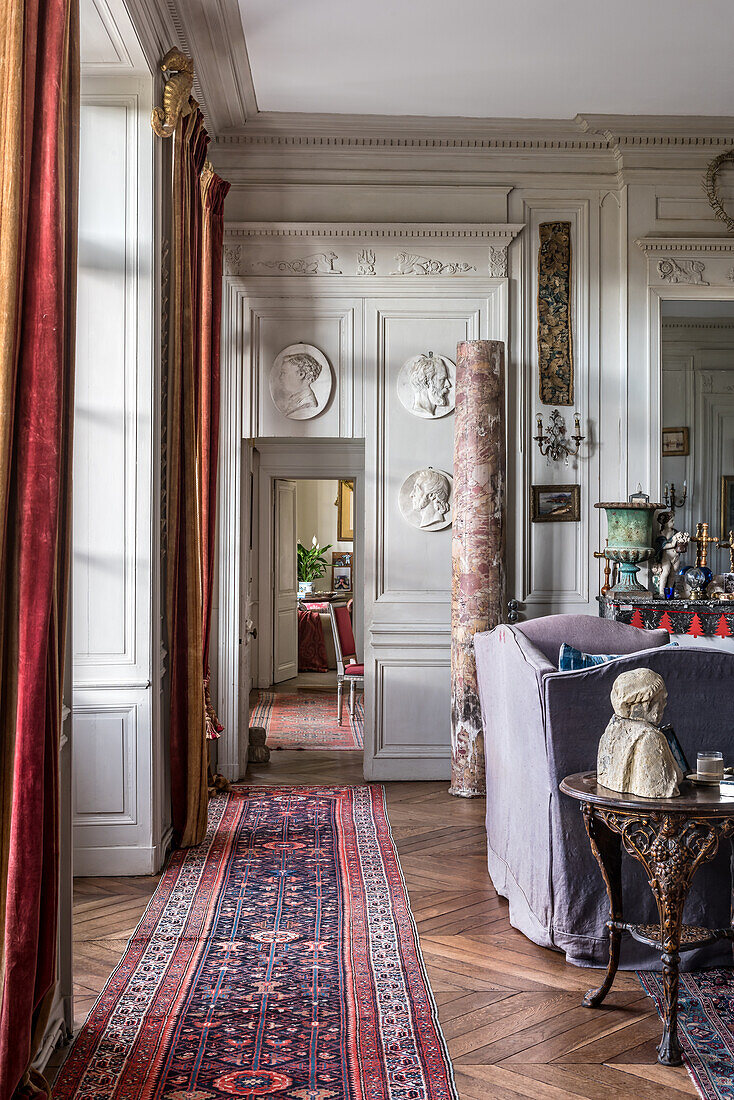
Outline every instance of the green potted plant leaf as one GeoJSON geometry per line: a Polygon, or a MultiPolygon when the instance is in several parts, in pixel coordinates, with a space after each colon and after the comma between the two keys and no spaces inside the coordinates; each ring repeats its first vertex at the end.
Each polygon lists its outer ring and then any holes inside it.
{"type": "Polygon", "coordinates": [[[329,565],[324,555],[331,549],[331,543],[321,548],[314,534],[312,545],[309,549],[299,541],[297,545],[298,589],[299,596],[310,595],[314,590],[314,582],[320,579],[325,575],[329,565]]]}

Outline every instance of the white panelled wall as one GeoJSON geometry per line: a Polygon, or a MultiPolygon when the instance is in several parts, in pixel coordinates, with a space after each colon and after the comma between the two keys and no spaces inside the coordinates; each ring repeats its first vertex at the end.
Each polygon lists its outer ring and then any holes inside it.
{"type": "MultiPolygon", "coordinates": [[[[734,300],[734,240],[712,213],[700,184],[707,162],[733,140],[727,120],[582,117],[569,124],[453,121],[366,120],[263,118],[214,144],[211,158],[233,185],[227,202],[224,385],[238,399],[236,412],[225,409],[223,476],[239,477],[240,459],[234,438],[365,439],[366,774],[373,778],[448,777],[450,533],[427,535],[407,527],[397,509],[397,491],[406,474],[426,463],[450,469],[453,419],[425,423],[407,415],[396,398],[395,375],[408,355],[431,349],[454,358],[457,339],[482,335],[507,339],[508,597],[519,600],[521,618],[563,612],[595,614],[602,570],[593,553],[603,545],[605,519],[594,503],[624,498],[639,485],[656,497],[662,489],[660,304],[668,299],[734,300]],[[553,407],[540,405],[536,324],[538,225],[551,219],[571,222],[575,405],[560,410],[570,431],[577,410],[586,437],[579,458],[548,465],[533,440],[537,412],[547,421],[553,407]],[[287,343],[312,341],[326,353],[335,371],[336,393],[328,411],[314,420],[296,423],[281,417],[268,397],[267,372],[274,357],[287,343]],[[582,515],[579,523],[533,524],[530,511],[531,485],[579,483],[582,515]]],[[[236,605],[225,592],[238,581],[233,539],[241,516],[221,516],[226,541],[219,564],[229,570],[220,604],[235,609],[219,639],[227,670],[235,666],[236,605]]],[[[720,191],[725,202],[734,198],[726,180],[720,191]]]]}
{"type": "Polygon", "coordinates": [[[154,149],[149,120],[152,103],[151,77],[85,78],[82,95],[79,224],[79,257],[74,464],[73,575],[73,782],[74,872],[85,876],[154,873],[162,865],[169,812],[164,802],[160,707],[160,622],[157,610],[159,543],[157,445],[158,378],[153,352],[158,335],[155,323],[154,149]]]}

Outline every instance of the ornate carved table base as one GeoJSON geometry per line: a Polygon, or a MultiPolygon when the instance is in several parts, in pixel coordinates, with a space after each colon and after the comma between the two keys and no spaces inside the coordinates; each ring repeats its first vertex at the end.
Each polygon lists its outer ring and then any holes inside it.
{"type": "Polygon", "coordinates": [[[658,1049],[658,1061],[668,1067],[682,1064],[682,1053],[677,1034],[678,991],[680,952],[697,948],[723,938],[734,939],[733,928],[713,929],[682,925],[683,909],[696,869],[715,856],[721,839],[734,836],[734,801],[709,790],[705,800],[700,791],[675,799],[646,800],[632,795],[616,794],[596,784],[594,772],[567,777],[560,786],[563,792],[581,801],[581,807],[592,850],[602,872],[610,904],[609,935],[609,959],[604,980],[599,988],[589,991],[582,1002],[589,1007],[598,1007],[611,989],[619,962],[622,932],[661,951],[664,998],[663,1036],[658,1049]],[[644,867],[657,904],[660,926],[624,923],[621,878],[622,848],[644,867]]]}

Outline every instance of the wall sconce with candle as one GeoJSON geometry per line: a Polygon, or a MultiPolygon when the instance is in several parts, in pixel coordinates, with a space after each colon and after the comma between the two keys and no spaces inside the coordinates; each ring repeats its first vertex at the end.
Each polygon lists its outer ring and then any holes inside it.
{"type": "Polygon", "coordinates": [[[533,437],[538,444],[541,455],[546,457],[548,466],[552,462],[563,460],[567,466],[569,458],[577,456],[580,450],[580,444],[586,437],[581,434],[579,413],[574,413],[575,431],[571,438],[576,446],[572,447],[567,437],[567,431],[565,421],[557,409],[551,413],[548,429],[544,429],[542,415],[537,413],[537,426],[538,434],[533,437]]]}
{"type": "Polygon", "coordinates": [[[687,481],[684,479],[682,495],[679,497],[676,493],[676,488],[674,482],[669,486],[666,481],[664,491],[664,502],[667,509],[674,511],[684,507],[687,497],[687,481]]]}

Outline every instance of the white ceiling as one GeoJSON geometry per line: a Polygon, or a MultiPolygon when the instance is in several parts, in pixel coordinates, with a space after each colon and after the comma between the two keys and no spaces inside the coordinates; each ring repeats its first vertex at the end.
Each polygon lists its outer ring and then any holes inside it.
{"type": "Polygon", "coordinates": [[[579,113],[719,115],[734,114],[734,0],[479,0],[239,0],[259,111],[567,119],[579,113]]]}

